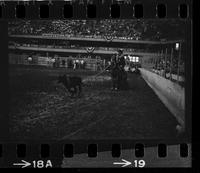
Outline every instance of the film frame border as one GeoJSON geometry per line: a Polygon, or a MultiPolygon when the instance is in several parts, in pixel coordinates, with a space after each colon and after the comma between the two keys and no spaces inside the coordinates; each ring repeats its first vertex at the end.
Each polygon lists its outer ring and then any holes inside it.
{"type": "MultiPolygon", "coordinates": [[[[13,17],[12,19],[13,15],[12,13],[10,13],[4,9],[1,11],[4,12],[4,16],[3,14],[1,19],[0,17],[0,19],[7,20],[13,19],[17,16],[16,15],[15,13],[14,18],[13,17]],[[11,14],[11,16],[9,15],[11,14]]],[[[152,13],[148,15],[145,15],[141,18],[144,19],[155,18],[159,20],[161,20],[157,18],[159,17],[155,15],[155,10],[152,16],[152,13]]],[[[173,13],[169,13],[168,8],[169,10],[169,6],[167,3],[167,9],[166,13],[171,15],[164,18],[164,20],[167,19],[172,18],[176,18],[175,15],[174,16],[170,14],[175,14],[177,15],[177,11],[173,13]]],[[[19,4],[22,2],[12,2],[8,1],[10,2],[5,2],[5,3],[7,7],[5,8],[12,6],[14,3],[16,7],[16,3],[19,4]]],[[[37,7],[35,10],[38,11],[38,7],[42,4],[50,3],[48,2],[35,2],[37,7]]],[[[191,11],[193,10],[189,10],[189,13],[185,19],[182,20],[185,20],[191,19],[191,11]]],[[[58,6],[59,6],[64,3],[65,6],[66,2],[57,1],[52,5],[59,4],[58,6]]],[[[98,19],[105,18],[109,17],[107,18],[113,19],[110,15],[106,17],[106,16],[97,16],[98,19]]],[[[38,16],[33,16],[27,19],[40,19],[38,14],[38,16]],[[35,17],[37,18],[34,18],[35,17]]],[[[56,15],[56,18],[54,18],[55,16],[52,16],[46,20],[50,19],[56,19],[60,17],[58,14],[58,16],[56,15]]],[[[72,19],[80,19],[80,17],[76,15],[71,18],[72,19]]],[[[123,18],[123,15],[119,17],[121,18],[120,19],[126,19],[129,17],[125,16],[123,18]]],[[[84,15],[81,19],[88,19],[87,16],[84,15]]],[[[135,19],[134,16],[130,16],[129,15],[130,19],[135,19]]],[[[192,3],[189,3],[189,6],[186,7],[190,9],[191,4],[192,3]]],[[[121,14],[123,14],[123,11],[121,8],[121,14]]],[[[87,142],[87,144],[90,144],[92,142],[87,142]]],[[[0,155],[1,153],[1,148],[3,147],[0,147],[0,155]]],[[[180,140],[176,141],[179,143],[180,143],[180,140]]],[[[33,10],[32,12],[30,14],[34,13],[35,14],[33,10]]],[[[76,6],[77,4],[74,5],[76,9],[76,6]]],[[[73,142],[76,143],[77,143],[77,141],[73,142]]],[[[1,6],[2,8],[2,4],[3,4],[2,2],[1,6]]],[[[191,135],[190,133],[189,137],[190,139],[190,135],[191,135]]],[[[189,2],[188,0],[186,3],[189,2]]],[[[85,7],[87,7],[86,4],[85,7]]],[[[107,6],[110,7],[110,5],[107,6]]],[[[75,13],[74,11],[73,15],[75,13]]],[[[175,141],[171,142],[174,143],[174,142],[175,141]]],[[[116,142],[114,142],[114,143],[118,143],[116,142]]],[[[168,2],[170,1],[165,1],[168,2]]],[[[145,12],[145,7],[144,10],[145,12]]],[[[51,8],[50,11],[51,13],[51,8]]],[[[171,10],[173,11],[172,8],[171,10]]],[[[178,16],[180,17],[179,14],[178,16]]],[[[65,19],[67,18],[62,18],[65,19]]],[[[190,122],[189,124],[191,125],[190,122]]],[[[126,141],[125,144],[127,141],[126,139],[126,141]]],[[[162,142],[163,144],[163,139],[162,142]]],[[[52,142],[51,140],[50,143],[52,142]]],[[[44,142],[47,143],[49,142],[44,142]]],[[[157,140],[156,142],[158,142],[157,140]]],[[[22,141],[21,143],[23,143],[22,141]]],[[[92,143],[94,143],[93,141],[92,143]]],[[[113,145],[113,141],[112,143],[113,145]]],[[[178,0],[177,1],[178,3],[178,0]]],[[[140,2],[141,4],[141,1],[140,2]]]]}
{"type": "Polygon", "coordinates": [[[146,19],[162,19],[177,18],[185,20],[187,19],[191,19],[192,15],[192,9],[191,11],[192,4],[190,0],[182,0],[184,1],[176,0],[172,1],[166,0],[156,0],[158,1],[150,0],[146,1],[142,0],[114,1],[108,1],[96,0],[94,1],[90,0],[88,4],[86,0],[82,0],[81,3],[77,0],[73,1],[74,0],[70,1],[0,1],[0,19],[31,19],[29,20],[38,19],[45,19],[49,20],[54,19],[100,19],[146,19]],[[65,7],[68,7],[72,9],[73,17],[64,17],[64,11],[65,7]],[[40,18],[40,9],[45,9],[46,13],[44,13],[45,15],[40,18]],[[91,15],[88,17],[87,9],[91,15]],[[17,11],[20,15],[15,15],[17,11]],[[94,11],[97,14],[93,15],[94,11]],[[21,15],[19,12],[20,9],[21,15]],[[123,2],[125,3],[118,3],[123,2]]]}

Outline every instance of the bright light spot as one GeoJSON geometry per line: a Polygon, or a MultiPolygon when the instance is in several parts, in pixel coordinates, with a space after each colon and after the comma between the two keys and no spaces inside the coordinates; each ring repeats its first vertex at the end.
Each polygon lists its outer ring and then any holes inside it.
{"type": "Polygon", "coordinates": [[[175,48],[177,51],[179,48],[179,43],[176,43],[175,48]]]}
{"type": "Polygon", "coordinates": [[[32,61],[32,57],[28,57],[28,61],[32,61]]]}

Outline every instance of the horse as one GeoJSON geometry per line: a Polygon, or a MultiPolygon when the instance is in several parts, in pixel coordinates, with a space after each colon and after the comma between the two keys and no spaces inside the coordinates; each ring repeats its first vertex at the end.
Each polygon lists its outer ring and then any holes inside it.
{"type": "Polygon", "coordinates": [[[118,77],[119,89],[125,90],[123,89],[128,89],[128,85],[127,78],[128,78],[127,73],[123,68],[119,68],[119,73],[118,74],[119,76],[118,77]]]}
{"type": "Polygon", "coordinates": [[[127,78],[127,74],[125,70],[121,67],[119,67],[119,65],[115,63],[114,62],[111,66],[111,71],[112,85],[112,89],[118,90],[119,89],[127,89],[128,87],[127,78]]]}
{"type": "Polygon", "coordinates": [[[116,89],[115,90],[119,89],[119,84],[120,76],[119,72],[120,74],[120,70],[118,66],[117,65],[113,65],[111,68],[111,72],[112,84],[112,89],[116,89]]]}

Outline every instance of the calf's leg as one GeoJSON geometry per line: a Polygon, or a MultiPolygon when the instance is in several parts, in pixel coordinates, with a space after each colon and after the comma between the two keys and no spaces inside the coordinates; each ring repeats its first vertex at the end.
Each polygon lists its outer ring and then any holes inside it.
{"type": "Polygon", "coordinates": [[[77,95],[77,90],[76,86],[72,89],[74,89],[73,92],[73,97],[76,93],[77,95]]]}
{"type": "Polygon", "coordinates": [[[82,87],[80,83],[78,86],[79,91],[78,95],[80,96],[80,95],[82,91],[82,87]]]}

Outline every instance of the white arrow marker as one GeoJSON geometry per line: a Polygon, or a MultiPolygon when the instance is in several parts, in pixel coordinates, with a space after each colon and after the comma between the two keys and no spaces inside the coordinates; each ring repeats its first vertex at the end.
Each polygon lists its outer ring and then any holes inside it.
{"type": "Polygon", "coordinates": [[[23,168],[27,167],[31,165],[32,164],[24,160],[20,160],[24,163],[15,163],[12,165],[18,166],[22,166],[22,168],[23,168]]]}
{"type": "Polygon", "coordinates": [[[119,165],[124,165],[121,167],[125,167],[132,164],[132,163],[124,159],[121,160],[124,162],[115,162],[112,164],[119,165]]]}

